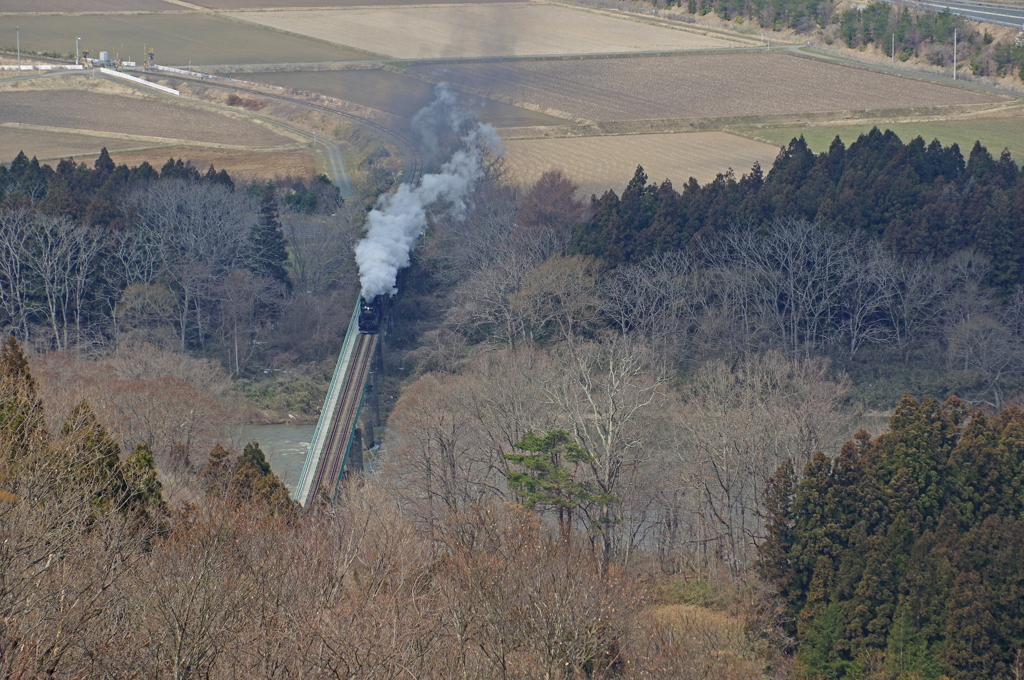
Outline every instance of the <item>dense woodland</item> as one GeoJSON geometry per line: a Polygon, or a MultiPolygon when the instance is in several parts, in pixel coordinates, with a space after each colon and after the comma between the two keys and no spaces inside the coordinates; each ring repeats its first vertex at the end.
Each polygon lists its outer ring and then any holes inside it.
{"type": "Polygon", "coordinates": [[[592,202],[591,217],[574,229],[570,250],[616,268],[606,292],[613,296],[606,310],[620,327],[664,339],[675,360],[701,359],[708,351],[719,356],[773,347],[808,356],[825,353],[841,363],[858,384],[860,397],[871,403],[898,398],[903,389],[926,390],[941,397],[955,390],[971,400],[999,405],[1019,384],[1019,354],[1005,352],[1020,342],[1019,302],[1022,292],[1021,214],[1024,209],[1024,181],[1008,152],[996,160],[978,144],[965,162],[958,149],[916,139],[906,144],[893,134],[874,130],[846,148],[837,140],[828,151],[815,156],[799,138],[782,151],[766,177],[758,167],[738,179],[731,172],[702,187],[692,180],[678,193],[669,181],[650,185],[641,169],[620,198],[611,191],[592,202]],[[887,387],[885,375],[874,368],[881,361],[901,376],[887,387]]]}
{"type": "Polygon", "coordinates": [[[219,391],[233,377],[331,359],[355,297],[349,250],[364,216],[364,201],[338,202],[324,181],[234,186],[229,176],[171,161],[160,171],[115,167],[103,153],[93,167],[66,161],[56,171],[20,156],[2,175],[0,285],[5,327],[34,349],[31,372],[15,342],[4,348],[0,442],[5,448],[2,558],[8,560],[2,659],[10,675],[337,677],[709,677],[997,677],[1011,673],[1022,638],[1018,615],[990,604],[1016,597],[1012,549],[983,564],[980,545],[998,535],[1014,536],[1021,456],[1013,449],[1019,411],[998,412],[1020,391],[1024,369],[1024,300],[1019,247],[1024,181],[1010,155],[902,140],[878,131],[815,156],[799,138],[782,150],[772,168],[701,184],[649,184],[641,168],[624,192],[580,201],[574,185],[555,170],[524,191],[507,181],[496,158],[458,215],[438,205],[396,301],[383,385],[387,432],[374,475],[349,485],[345,504],[299,515],[255,446],[227,440],[219,391]],[[889,433],[874,441],[858,427],[885,428],[864,407],[897,405],[889,433]],[[952,641],[971,605],[983,617],[973,637],[952,641]],[[46,466],[71,450],[90,465],[46,466]],[[903,391],[952,401],[898,399],[903,391]]]}
{"type": "MultiPolygon", "coordinates": [[[[274,324],[289,316],[283,302],[305,313],[305,331],[315,336],[319,326],[308,319],[325,319],[333,313],[324,304],[342,285],[352,235],[342,227],[324,228],[322,215],[344,207],[336,189],[322,176],[308,181],[287,178],[280,185],[251,183],[237,189],[225,170],[202,173],[183,161],[170,159],[158,173],[146,163],[136,168],[114,165],[104,149],[93,165],[63,159],[55,169],[20,154],[9,166],[0,167],[0,303],[4,326],[30,344],[56,349],[114,347],[139,341],[218,358],[236,375],[248,372],[260,348],[271,343],[274,324]],[[278,210],[288,213],[289,254],[278,210]]],[[[289,343],[300,355],[309,345],[289,343]]],[[[289,334],[282,327],[276,338],[289,334]]]]}
{"type": "Polygon", "coordinates": [[[833,458],[818,452],[797,483],[792,466],[785,464],[771,482],[766,493],[770,536],[761,546],[760,572],[778,588],[788,605],[786,628],[798,643],[798,656],[820,677],[950,677],[967,680],[1019,677],[1024,670],[1024,619],[1024,582],[1020,567],[1024,558],[1024,447],[1024,412],[1014,407],[994,416],[967,410],[960,399],[916,401],[906,396],[892,415],[890,432],[872,440],[862,431],[833,458]]]}

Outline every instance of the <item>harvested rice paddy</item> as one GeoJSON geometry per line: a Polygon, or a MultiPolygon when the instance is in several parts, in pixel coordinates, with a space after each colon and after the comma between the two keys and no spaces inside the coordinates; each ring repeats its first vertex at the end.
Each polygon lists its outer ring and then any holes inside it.
{"type": "MultiPolygon", "coordinates": [[[[411,119],[415,113],[433,100],[435,86],[427,82],[381,69],[363,69],[307,72],[298,71],[247,73],[242,76],[247,80],[322,94],[362,105],[406,119],[411,119]]],[[[473,109],[482,121],[501,127],[547,126],[565,124],[565,120],[498,101],[461,93],[461,100],[473,109]]]]}
{"type": "Polygon", "coordinates": [[[415,65],[408,70],[416,75],[508,102],[532,104],[545,111],[596,121],[611,121],[788,115],[806,113],[994,104],[1008,100],[1003,96],[776,52],[743,51],[654,57],[415,65]]]}
{"type": "Polygon", "coordinates": [[[558,168],[579,185],[578,197],[588,197],[592,194],[600,195],[610,188],[620,193],[633,176],[638,165],[642,165],[652,183],[670,179],[678,190],[692,176],[703,184],[732,167],[738,177],[748,172],[756,161],[767,170],[779,152],[780,147],[721,132],[632,135],[506,141],[508,167],[514,180],[524,185],[532,184],[544,171],[558,168]]]}
{"type": "Polygon", "coordinates": [[[730,48],[741,43],[706,35],[702,32],[652,23],[636,19],[539,2],[506,2],[447,5],[372,7],[326,10],[296,10],[234,13],[230,15],[241,20],[387,55],[400,59],[420,59],[620,53],[730,48]]]}

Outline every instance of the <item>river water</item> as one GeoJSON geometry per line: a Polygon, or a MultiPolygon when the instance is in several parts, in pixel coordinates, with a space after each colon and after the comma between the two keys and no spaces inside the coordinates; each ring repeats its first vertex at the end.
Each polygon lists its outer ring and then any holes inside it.
{"type": "Polygon", "coordinates": [[[276,424],[274,425],[251,425],[245,427],[243,432],[245,443],[254,440],[258,441],[272,469],[293,492],[301,474],[307,452],[315,429],[315,425],[298,425],[276,424]]]}

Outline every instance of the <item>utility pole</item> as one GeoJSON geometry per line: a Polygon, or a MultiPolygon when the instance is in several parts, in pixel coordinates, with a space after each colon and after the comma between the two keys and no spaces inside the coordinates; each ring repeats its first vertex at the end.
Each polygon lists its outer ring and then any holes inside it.
{"type": "Polygon", "coordinates": [[[955,27],[954,32],[954,54],[953,75],[953,79],[956,80],[957,78],[957,30],[955,27]]]}
{"type": "Polygon", "coordinates": [[[892,37],[892,49],[891,60],[894,65],[895,51],[895,35],[893,32],[892,37]]]}
{"type": "Polygon", "coordinates": [[[20,27],[16,27],[17,45],[18,65],[20,70],[21,65],[20,48],[20,27]]]}
{"type": "Polygon", "coordinates": [[[76,57],[75,64],[78,65],[80,64],[80,59],[79,55],[80,55],[79,45],[80,37],[76,37],[76,57]]]}

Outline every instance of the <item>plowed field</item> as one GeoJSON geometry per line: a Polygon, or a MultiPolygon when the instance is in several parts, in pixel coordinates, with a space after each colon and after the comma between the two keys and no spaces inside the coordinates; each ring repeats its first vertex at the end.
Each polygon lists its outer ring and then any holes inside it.
{"type": "Polygon", "coordinates": [[[58,129],[128,134],[166,139],[183,139],[200,143],[225,144],[255,147],[278,147],[290,145],[293,141],[257,124],[188,106],[163,101],[87,92],[59,90],[49,91],[5,92],[0,95],[0,123],[14,123],[58,129]]]}
{"type": "Polygon", "coordinates": [[[0,163],[10,163],[20,151],[52,165],[59,159],[72,157],[78,162],[93,163],[102,147],[107,149],[115,163],[136,166],[146,161],[158,169],[171,157],[184,159],[205,171],[212,163],[218,170],[225,169],[235,178],[252,178],[267,179],[288,175],[308,177],[320,171],[317,157],[310,148],[279,151],[240,151],[228,149],[215,149],[182,145],[167,145],[153,148],[137,141],[67,133],[54,133],[20,129],[0,128],[0,163]]]}
{"type": "Polygon", "coordinates": [[[230,15],[239,19],[403,59],[643,52],[734,47],[737,43],[684,30],[555,5],[529,2],[341,9],[247,12],[230,15]]]}
{"type": "MultiPolygon", "coordinates": [[[[305,72],[299,71],[247,73],[241,76],[248,80],[318,93],[355,103],[408,119],[434,99],[434,85],[419,79],[405,76],[381,69],[349,70],[305,72]]],[[[517,127],[559,125],[567,121],[494,100],[465,95],[461,99],[475,111],[482,121],[501,127],[517,127]]]]}
{"type": "Polygon", "coordinates": [[[1004,101],[1005,97],[774,52],[747,51],[660,57],[427,65],[410,68],[413,73],[511,102],[528,103],[588,120],[607,121],[752,116],[981,104],[1004,101]]]}
{"type": "Polygon", "coordinates": [[[505,142],[508,166],[514,179],[524,185],[532,183],[545,171],[560,168],[581,187],[577,196],[585,198],[593,194],[600,195],[609,188],[621,193],[639,165],[643,166],[651,181],[660,182],[669,178],[678,190],[692,176],[703,184],[732,167],[738,177],[748,172],[756,160],[767,172],[779,151],[779,147],[720,132],[615,136],[511,141],[505,142]]]}
{"type": "Polygon", "coordinates": [[[0,128],[0,163],[9,163],[22,150],[30,157],[36,156],[40,161],[48,161],[62,158],[73,157],[78,161],[95,159],[100,149],[105,147],[112,153],[119,150],[136,148],[142,145],[136,141],[70,133],[53,133],[27,129],[7,128],[0,128]]]}

